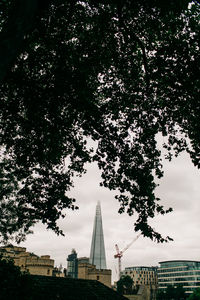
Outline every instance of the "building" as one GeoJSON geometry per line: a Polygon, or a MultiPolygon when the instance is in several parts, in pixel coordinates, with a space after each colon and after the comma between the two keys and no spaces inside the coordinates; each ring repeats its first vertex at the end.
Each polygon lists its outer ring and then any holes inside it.
{"type": "Polygon", "coordinates": [[[41,257],[33,256],[27,257],[27,259],[25,263],[25,270],[29,272],[30,274],[35,275],[39,275],[52,276],[53,271],[54,267],[54,260],[50,259],[50,256],[48,255],[42,255],[41,257]]]}
{"type": "Polygon", "coordinates": [[[200,261],[175,260],[171,260],[173,261],[167,261],[159,262],[160,266],[158,269],[158,287],[160,290],[164,290],[170,285],[175,287],[179,285],[182,285],[186,293],[187,294],[191,294],[196,288],[200,287],[200,261]]]}
{"type": "Polygon", "coordinates": [[[111,270],[105,269],[100,269],[102,270],[96,269],[95,265],[93,265],[89,263],[79,262],[78,267],[78,278],[83,279],[96,280],[100,282],[109,287],[111,287],[111,270]]]}
{"type": "Polygon", "coordinates": [[[63,277],[61,278],[66,277],[67,277],[67,270],[65,267],[62,272],[62,265],[59,267],[54,267],[52,274],[53,277],[63,277]]]}
{"type": "Polygon", "coordinates": [[[96,208],[96,212],[94,222],[93,232],[92,239],[90,254],[90,261],[89,259],[90,264],[95,265],[97,270],[98,269],[100,270],[102,269],[106,269],[106,258],[105,253],[104,238],[103,231],[102,220],[101,211],[100,202],[98,202],[96,208]]]}
{"type": "Polygon", "coordinates": [[[70,255],[68,255],[67,262],[67,275],[72,278],[78,278],[78,263],[77,254],[75,250],[76,249],[72,249],[72,251],[70,255]]]}
{"type": "Polygon", "coordinates": [[[133,279],[133,284],[132,288],[135,294],[136,295],[126,295],[126,297],[132,300],[152,300],[156,299],[157,283],[157,267],[140,266],[136,266],[134,267],[129,267],[125,268],[125,270],[121,272],[120,277],[123,276],[129,276],[133,279]]]}
{"type": "Polygon", "coordinates": [[[121,276],[125,275],[125,276],[127,275],[131,277],[133,281],[133,287],[139,286],[141,285],[145,286],[146,285],[156,286],[157,284],[157,267],[138,266],[134,267],[129,267],[125,268],[125,270],[121,272],[121,276]]]}
{"type": "Polygon", "coordinates": [[[89,263],[89,258],[87,257],[81,257],[79,258],[78,259],[78,264],[83,263],[89,263]]]}
{"type": "Polygon", "coordinates": [[[104,241],[103,229],[100,203],[98,201],[96,208],[96,212],[94,222],[93,232],[91,246],[90,254],[90,258],[89,259],[86,257],[82,257],[78,259],[78,278],[84,279],[88,279],[100,281],[100,282],[109,287],[111,287],[111,270],[106,269],[106,259],[104,241]]]}
{"type": "Polygon", "coordinates": [[[33,275],[37,275],[52,276],[53,271],[54,267],[54,260],[51,259],[49,255],[44,255],[40,256],[40,257],[32,253],[26,251],[26,248],[22,247],[12,246],[14,245],[7,245],[9,246],[0,247],[0,254],[2,254],[3,258],[8,259],[13,259],[15,265],[20,267],[21,271],[29,272],[29,273],[33,275]]]}

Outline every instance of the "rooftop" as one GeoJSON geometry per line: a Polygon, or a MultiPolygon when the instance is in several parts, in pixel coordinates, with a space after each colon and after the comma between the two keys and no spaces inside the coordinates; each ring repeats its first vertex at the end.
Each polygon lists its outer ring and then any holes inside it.
{"type": "Polygon", "coordinates": [[[62,278],[42,276],[32,276],[33,288],[32,300],[47,300],[45,299],[52,300],[58,299],[61,300],[120,300],[127,300],[127,298],[119,294],[98,281],[94,280],[90,280],[67,278],[62,278]]]}

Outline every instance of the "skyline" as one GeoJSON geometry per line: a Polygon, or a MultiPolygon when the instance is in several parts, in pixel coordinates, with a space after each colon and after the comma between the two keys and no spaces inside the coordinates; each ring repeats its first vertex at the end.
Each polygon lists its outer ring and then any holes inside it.
{"type": "MultiPolygon", "coordinates": [[[[19,245],[26,247],[28,251],[34,252],[39,255],[48,254],[55,260],[55,265],[62,263],[63,267],[66,267],[66,259],[72,248],[77,251],[78,257],[85,256],[89,257],[90,248],[95,207],[98,200],[101,201],[101,206],[103,218],[104,234],[107,264],[107,268],[112,270],[112,281],[117,280],[117,259],[114,259],[115,249],[116,242],[121,250],[138,234],[133,231],[132,218],[125,214],[121,215],[117,213],[119,206],[118,202],[113,198],[115,193],[98,186],[100,179],[99,172],[96,166],[89,165],[87,174],[81,178],[76,179],[74,191],[71,194],[77,199],[78,211],[67,211],[67,217],[63,220],[59,222],[66,235],[65,237],[57,237],[53,232],[47,231],[43,225],[39,224],[35,227],[35,234],[27,236],[27,240],[19,245]]],[[[186,155],[182,155],[168,164],[167,160],[164,165],[165,174],[157,191],[162,200],[163,205],[167,208],[171,206],[175,209],[172,213],[154,218],[150,223],[161,233],[174,238],[174,242],[159,244],[153,242],[149,239],[141,237],[125,252],[122,258],[122,271],[125,267],[141,265],[150,266],[157,266],[159,261],[170,260],[175,259],[200,260],[199,248],[200,244],[199,237],[199,227],[200,223],[199,218],[199,201],[200,189],[199,185],[200,173],[192,165],[186,155]]]]}

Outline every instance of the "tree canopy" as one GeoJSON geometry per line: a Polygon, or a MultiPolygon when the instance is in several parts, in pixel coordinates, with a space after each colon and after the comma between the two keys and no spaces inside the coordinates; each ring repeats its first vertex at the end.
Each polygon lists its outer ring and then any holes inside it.
{"type": "Polygon", "coordinates": [[[0,300],[6,300],[4,299],[11,300],[13,299],[18,300],[29,300],[32,290],[31,281],[29,275],[21,272],[19,267],[14,265],[13,261],[9,259],[3,259],[1,255],[0,256],[0,289],[1,291],[0,296],[0,300]]]}
{"type": "Polygon", "coordinates": [[[200,298],[200,288],[198,288],[195,290],[194,291],[189,297],[188,300],[199,300],[200,298]]]}
{"type": "Polygon", "coordinates": [[[124,276],[121,276],[119,280],[117,282],[117,292],[121,294],[124,294],[129,295],[133,293],[133,280],[130,276],[126,275],[122,275],[124,276]]]}
{"type": "Polygon", "coordinates": [[[159,290],[158,291],[156,298],[158,300],[183,300],[188,298],[182,285],[179,285],[175,287],[173,286],[167,286],[167,289],[165,291],[159,290]]]}
{"type": "Polygon", "coordinates": [[[149,1],[112,0],[102,1],[85,0],[81,1],[72,0],[68,1],[59,0],[43,1],[43,6],[37,1],[31,0],[27,6],[22,4],[27,1],[1,1],[0,23],[1,65],[0,134],[0,209],[1,213],[0,228],[1,240],[5,241],[13,237],[20,242],[30,230],[31,226],[40,220],[58,234],[62,233],[57,224],[57,220],[64,215],[63,208],[76,209],[75,200],[69,197],[68,192],[73,186],[73,176],[81,176],[85,171],[85,163],[94,161],[98,163],[102,178],[100,185],[116,191],[116,198],[120,203],[119,213],[126,212],[130,215],[136,214],[135,231],[141,230],[143,235],[159,242],[168,241],[170,237],[163,237],[149,225],[149,220],[157,214],[165,214],[173,209],[163,207],[155,193],[158,180],[163,176],[161,151],[156,143],[158,134],[165,137],[164,147],[168,160],[183,151],[188,152],[195,166],[200,167],[200,150],[199,119],[200,115],[199,86],[199,17],[200,7],[197,1],[175,0],[166,2],[157,0],[149,1]],[[89,140],[93,141],[96,147],[91,148],[89,140]]]}

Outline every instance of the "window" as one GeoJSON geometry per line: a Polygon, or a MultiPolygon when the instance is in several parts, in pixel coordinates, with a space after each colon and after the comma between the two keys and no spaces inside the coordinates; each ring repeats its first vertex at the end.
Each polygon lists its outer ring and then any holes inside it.
{"type": "Polygon", "coordinates": [[[97,280],[99,280],[99,275],[97,275],[97,280]]]}

